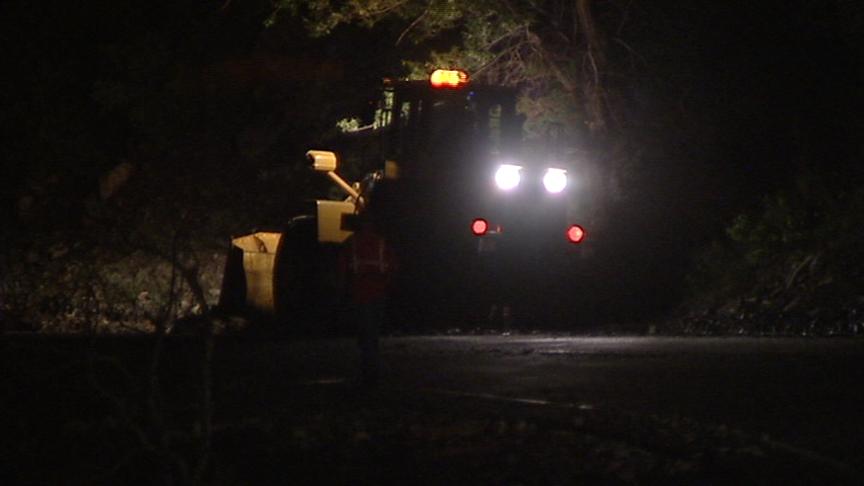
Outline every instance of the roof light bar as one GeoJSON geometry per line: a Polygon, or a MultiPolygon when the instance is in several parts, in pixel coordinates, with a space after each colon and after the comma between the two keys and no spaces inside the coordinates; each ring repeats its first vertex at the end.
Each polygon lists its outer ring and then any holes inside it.
{"type": "Polygon", "coordinates": [[[433,88],[448,88],[455,89],[460,88],[468,84],[469,80],[469,76],[467,72],[460,70],[453,70],[437,69],[430,74],[430,83],[433,88]]]}

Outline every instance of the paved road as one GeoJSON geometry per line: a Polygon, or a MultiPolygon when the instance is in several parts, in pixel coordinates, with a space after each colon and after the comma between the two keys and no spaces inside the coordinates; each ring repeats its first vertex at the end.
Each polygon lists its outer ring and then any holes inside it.
{"type": "MultiPolygon", "coordinates": [[[[779,441],[838,460],[864,471],[864,356],[864,340],[822,339],[488,336],[463,336],[455,337],[412,337],[388,338],[383,341],[384,386],[409,390],[432,390],[573,403],[625,410],[630,413],[689,418],[705,423],[728,425],[751,433],[766,434],[779,441]]],[[[282,373],[289,382],[350,378],[356,353],[350,340],[269,343],[250,357],[247,353],[229,353],[236,366],[270,367],[274,373],[282,373]]]]}

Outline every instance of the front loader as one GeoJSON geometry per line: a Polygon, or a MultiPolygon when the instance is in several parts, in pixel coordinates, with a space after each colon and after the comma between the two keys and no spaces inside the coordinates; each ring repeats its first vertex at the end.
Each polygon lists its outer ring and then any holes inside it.
{"type": "Polygon", "coordinates": [[[282,231],[261,231],[233,238],[227,258],[219,304],[221,311],[233,314],[243,314],[257,319],[285,323],[291,320],[297,329],[321,319],[330,319],[339,311],[343,294],[344,278],[341,274],[338,262],[341,245],[351,234],[351,219],[362,211],[364,199],[360,192],[370,188],[375,178],[375,174],[360,183],[350,183],[337,174],[337,159],[333,152],[310,150],[307,154],[314,169],[327,175],[346,194],[343,200],[316,200],[316,214],[298,216],[291,219],[282,231]]]}
{"type": "Polygon", "coordinates": [[[391,307],[394,313],[429,326],[445,321],[487,318],[490,308],[542,309],[544,300],[567,296],[561,277],[570,271],[570,256],[584,239],[585,229],[570,222],[568,189],[569,168],[552,153],[542,157],[522,152],[522,117],[516,113],[516,90],[504,87],[473,84],[462,70],[436,70],[427,81],[386,81],[374,120],[358,130],[364,138],[376,140],[376,169],[358,182],[349,182],[337,174],[338,162],[334,152],[311,149],[307,154],[315,170],[324,174],[345,194],[342,200],[316,200],[316,214],[292,218],[283,231],[254,233],[233,239],[219,303],[223,309],[275,320],[294,326],[324,324],[340,312],[344,279],[338,263],[340,245],[351,235],[352,219],[364,210],[369,200],[379,201],[375,210],[386,224],[385,235],[393,247],[400,265],[391,307]]]}

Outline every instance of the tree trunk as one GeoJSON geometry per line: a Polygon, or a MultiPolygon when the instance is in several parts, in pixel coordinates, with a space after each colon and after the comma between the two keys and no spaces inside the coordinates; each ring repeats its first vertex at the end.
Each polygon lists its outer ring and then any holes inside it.
{"type": "Polygon", "coordinates": [[[606,67],[605,48],[605,39],[596,26],[591,9],[591,0],[575,0],[577,19],[586,43],[584,82],[584,93],[586,108],[590,120],[589,127],[593,133],[605,131],[606,126],[606,113],[605,98],[603,86],[603,73],[606,67]]]}

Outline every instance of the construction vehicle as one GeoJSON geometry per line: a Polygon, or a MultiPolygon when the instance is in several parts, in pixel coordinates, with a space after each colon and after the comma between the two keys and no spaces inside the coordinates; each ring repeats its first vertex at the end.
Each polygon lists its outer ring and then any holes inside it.
{"type": "MultiPolygon", "coordinates": [[[[522,308],[543,308],[543,300],[552,296],[550,274],[570,272],[568,257],[585,237],[585,230],[568,219],[568,167],[545,160],[529,160],[521,151],[523,117],[516,112],[516,89],[476,84],[461,70],[435,70],[427,81],[386,80],[373,122],[357,131],[366,140],[373,140],[376,168],[359,182],[348,181],[339,175],[339,158],[329,150],[310,150],[307,154],[313,169],[329,177],[344,195],[340,200],[317,199],[315,214],[293,218],[282,232],[261,232],[234,238],[228,261],[220,303],[224,309],[273,317],[294,326],[331,320],[339,310],[344,280],[337,265],[339,248],[351,234],[352,219],[375,204],[387,227],[385,233],[393,245],[401,266],[393,300],[395,313],[415,322],[431,323],[466,319],[508,318],[507,311],[520,300],[535,302],[522,308]]],[[[558,275],[554,281],[567,280],[558,275]]]]}

